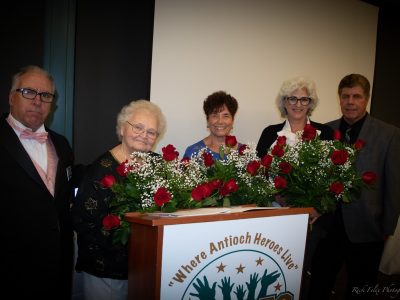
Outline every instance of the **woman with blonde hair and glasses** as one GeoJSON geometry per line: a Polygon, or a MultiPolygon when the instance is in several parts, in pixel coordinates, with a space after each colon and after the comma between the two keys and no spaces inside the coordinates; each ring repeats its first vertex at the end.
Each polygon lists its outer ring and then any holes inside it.
{"type": "Polygon", "coordinates": [[[319,100],[316,91],[315,83],[311,80],[305,77],[294,77],[294,78],[284,81],[278,93],[276,100],[277,105],[282,117],[286,119],[283,123],[268,126],[263,131],[257,145],[257,151],[260,158],[264,156],[275,142],[278,136],[285,136],[287,144],[292,145],[298,141],[298,135],[295,133],[303,130],[306,124],[310,124],[318,130],[321,139],[326,140],[332,139],[333,131],[329,126],[311,121],[309,118],[316,107],[319,100]]]}
{"type": "MultiPolygon", "coordinates": [[[[286,136],[286,144],[293,145],[298,142],[301,135],[295,134],[304,130],[305,124],[310,124],[317,129],[319,136],[322,140],[328,140],[333,138],[333,129],[329,126],[311,121],[310,116],[317,105],[319,100],[316,91],[315,83],[310,79],[303,77],[295,77],[283,82],[277,96],[276,101],[277,105],[282,117],[286,119],[283,123],[268,126],[263,131],[257,145],[257,151],[260,158],[262,158],[267,154],[269,149],[275,144],[278,136],[286,136]]],[[[317,213],[310,219],[314,226],[307,236],[307,240],[303,271],[304,276],[302,282],[302,299],[307,299],[308,287],[311,265],[311,260],[318,242],[325,233],[325,229],[328,225],[324,223],[329,223],[329,218],[321,217],[317,213]]],[[[285,206],[285,199],[278,196],[274,204],[280,206],[285,206]]]]}
{"type": "Polygon", "coordinates": [[[118,180],[120,176],[116,170],[119,165],[127,160],[132,151],[151,152],[159,138],[164,133],[166,126],[165,117],[158,106],[146,100],[136,100],[123,107],[117,118],[116,133],[121,143],[104,153],[90,165],[79,187],[76,200],[72,208],[72,212],[74,228],[77,234],[78,254],[75,270],[82,273],[84,299],[109,300],[117,300],[128,299],[128,245],[113,243],[113,231],[105,230],[103,224],[103,218],[110,213],[109,202],[112,198],[113,194],[111,190],[102,186],[101,181],[106,175],[111,175],[118,180]]]}

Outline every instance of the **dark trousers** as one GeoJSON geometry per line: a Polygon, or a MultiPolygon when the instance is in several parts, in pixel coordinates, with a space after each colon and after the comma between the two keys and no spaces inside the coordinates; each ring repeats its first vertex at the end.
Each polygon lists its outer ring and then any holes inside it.
{"type": "Polygon", "coordinates": [[[376,288],[379,265],[384,245],[383,241],[363,243],[354,243],[349,240],[345,231],[340,206],[333,217],[332,226],[330,227],[326,237],[319,241],[312,259],[310,287],[308,299],[329,299],[335,284],[337,274],[343,265],[346,265],[348,280],[346,291],[346,299],[370,299],[374,294],[374,288],[376,288]]]}

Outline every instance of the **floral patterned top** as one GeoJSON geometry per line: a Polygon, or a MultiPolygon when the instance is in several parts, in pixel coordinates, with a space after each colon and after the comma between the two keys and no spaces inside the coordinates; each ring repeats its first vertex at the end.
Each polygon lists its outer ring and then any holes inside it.
{"type": "Polygon", "coordinates": [[[77,233],[78,251],[76,270],[85,272],[99,277],[117,279],[128,279],[128,244],[124,245],[120,243],[113,243],[113,232],[105,230],[102,223],[103,218],[110,213],[108,205],[113,195],[111,189],[105,188],[100,184],[100,180],[106,175],[112,175],[118,180],[120,177],[116,170],[119,163],[109,151],[103,154],[89,166],[80,184],[76,199],[72,208],[72,217],[74,229],[77,233]]]}

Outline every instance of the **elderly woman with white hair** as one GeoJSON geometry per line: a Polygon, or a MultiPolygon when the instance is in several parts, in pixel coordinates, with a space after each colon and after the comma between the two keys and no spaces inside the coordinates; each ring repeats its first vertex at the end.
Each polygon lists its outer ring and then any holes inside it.
{"type": "Polygon", "coordinates": [[[134,151],[151,152],[160,136],[164,133],[166,125],[165,117],[157,105],[147,100],[136,100],[123,107],[117,118],[116,133],[121,143],[104,153],[89,166],[79,187],[76,200],[72,208],[72,213],[74,228],[77,234],[78,254],[75,270],[82,273],[83,295],[85,299],[108,299],[118,300],[127,299],[128,293],[128,245],[113,243],[113,231],[105,230],[103,226],[103,218],[110,213],[109,202],[113,195],[111,190],[102,186],[101,181],[106,175],[111,175],[115,178],[121,178],[115,168],[128,159],[130,154],[134,151]]]}
{"type": "Polygon", "coordinates": [[[315,83],[310,79],[303,77],[294,77],[294,78],[284,81],[279,91],[276,101],[277,105],[282,117],[287,119],[282,123],[268,126],[263,131],[257,145],[257,152],[260,158],[264,157],[272,145],[274,145],[278,136],[286,136],[286,144],[293,145],[298,141],[298,135],[295,133],[303,130],[306,124],[310,124],[318,130],[321,139],[326,140],[332,139],[333,135],[333,131],[329,126],[311,121],[309,118],[316,107],[319,100],[316,91],[315,83]]]}

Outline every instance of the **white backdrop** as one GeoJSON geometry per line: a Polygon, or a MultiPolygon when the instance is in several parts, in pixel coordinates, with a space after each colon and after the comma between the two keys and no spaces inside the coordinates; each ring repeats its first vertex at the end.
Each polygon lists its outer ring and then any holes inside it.
{"type": "Polygon", "coordinates": [[[155,0],[155,9],[151,93],[150,99],[161,107],[167,118],[167,132],[158,145],[156,151],[168,144],[173,144],[182,155],[187,146],[207,136],[206,119],[202,109],[203,100],[210,94],[218,90],[225,90],[238,100],[239,106],[232,134],[242,143],[257,142],[262,131],[267,125],[282,122],[275,104],[275,98],[282,82],[287,79],[299,75],[308,76],[316,82],[320,102],[310,119],[319,122],[326,122],[341,116],[337,96],[337,86],[341,78],[350,73],[361,73],[373,82],[378,11],[378,7],[356,0],[155,0]]]}

